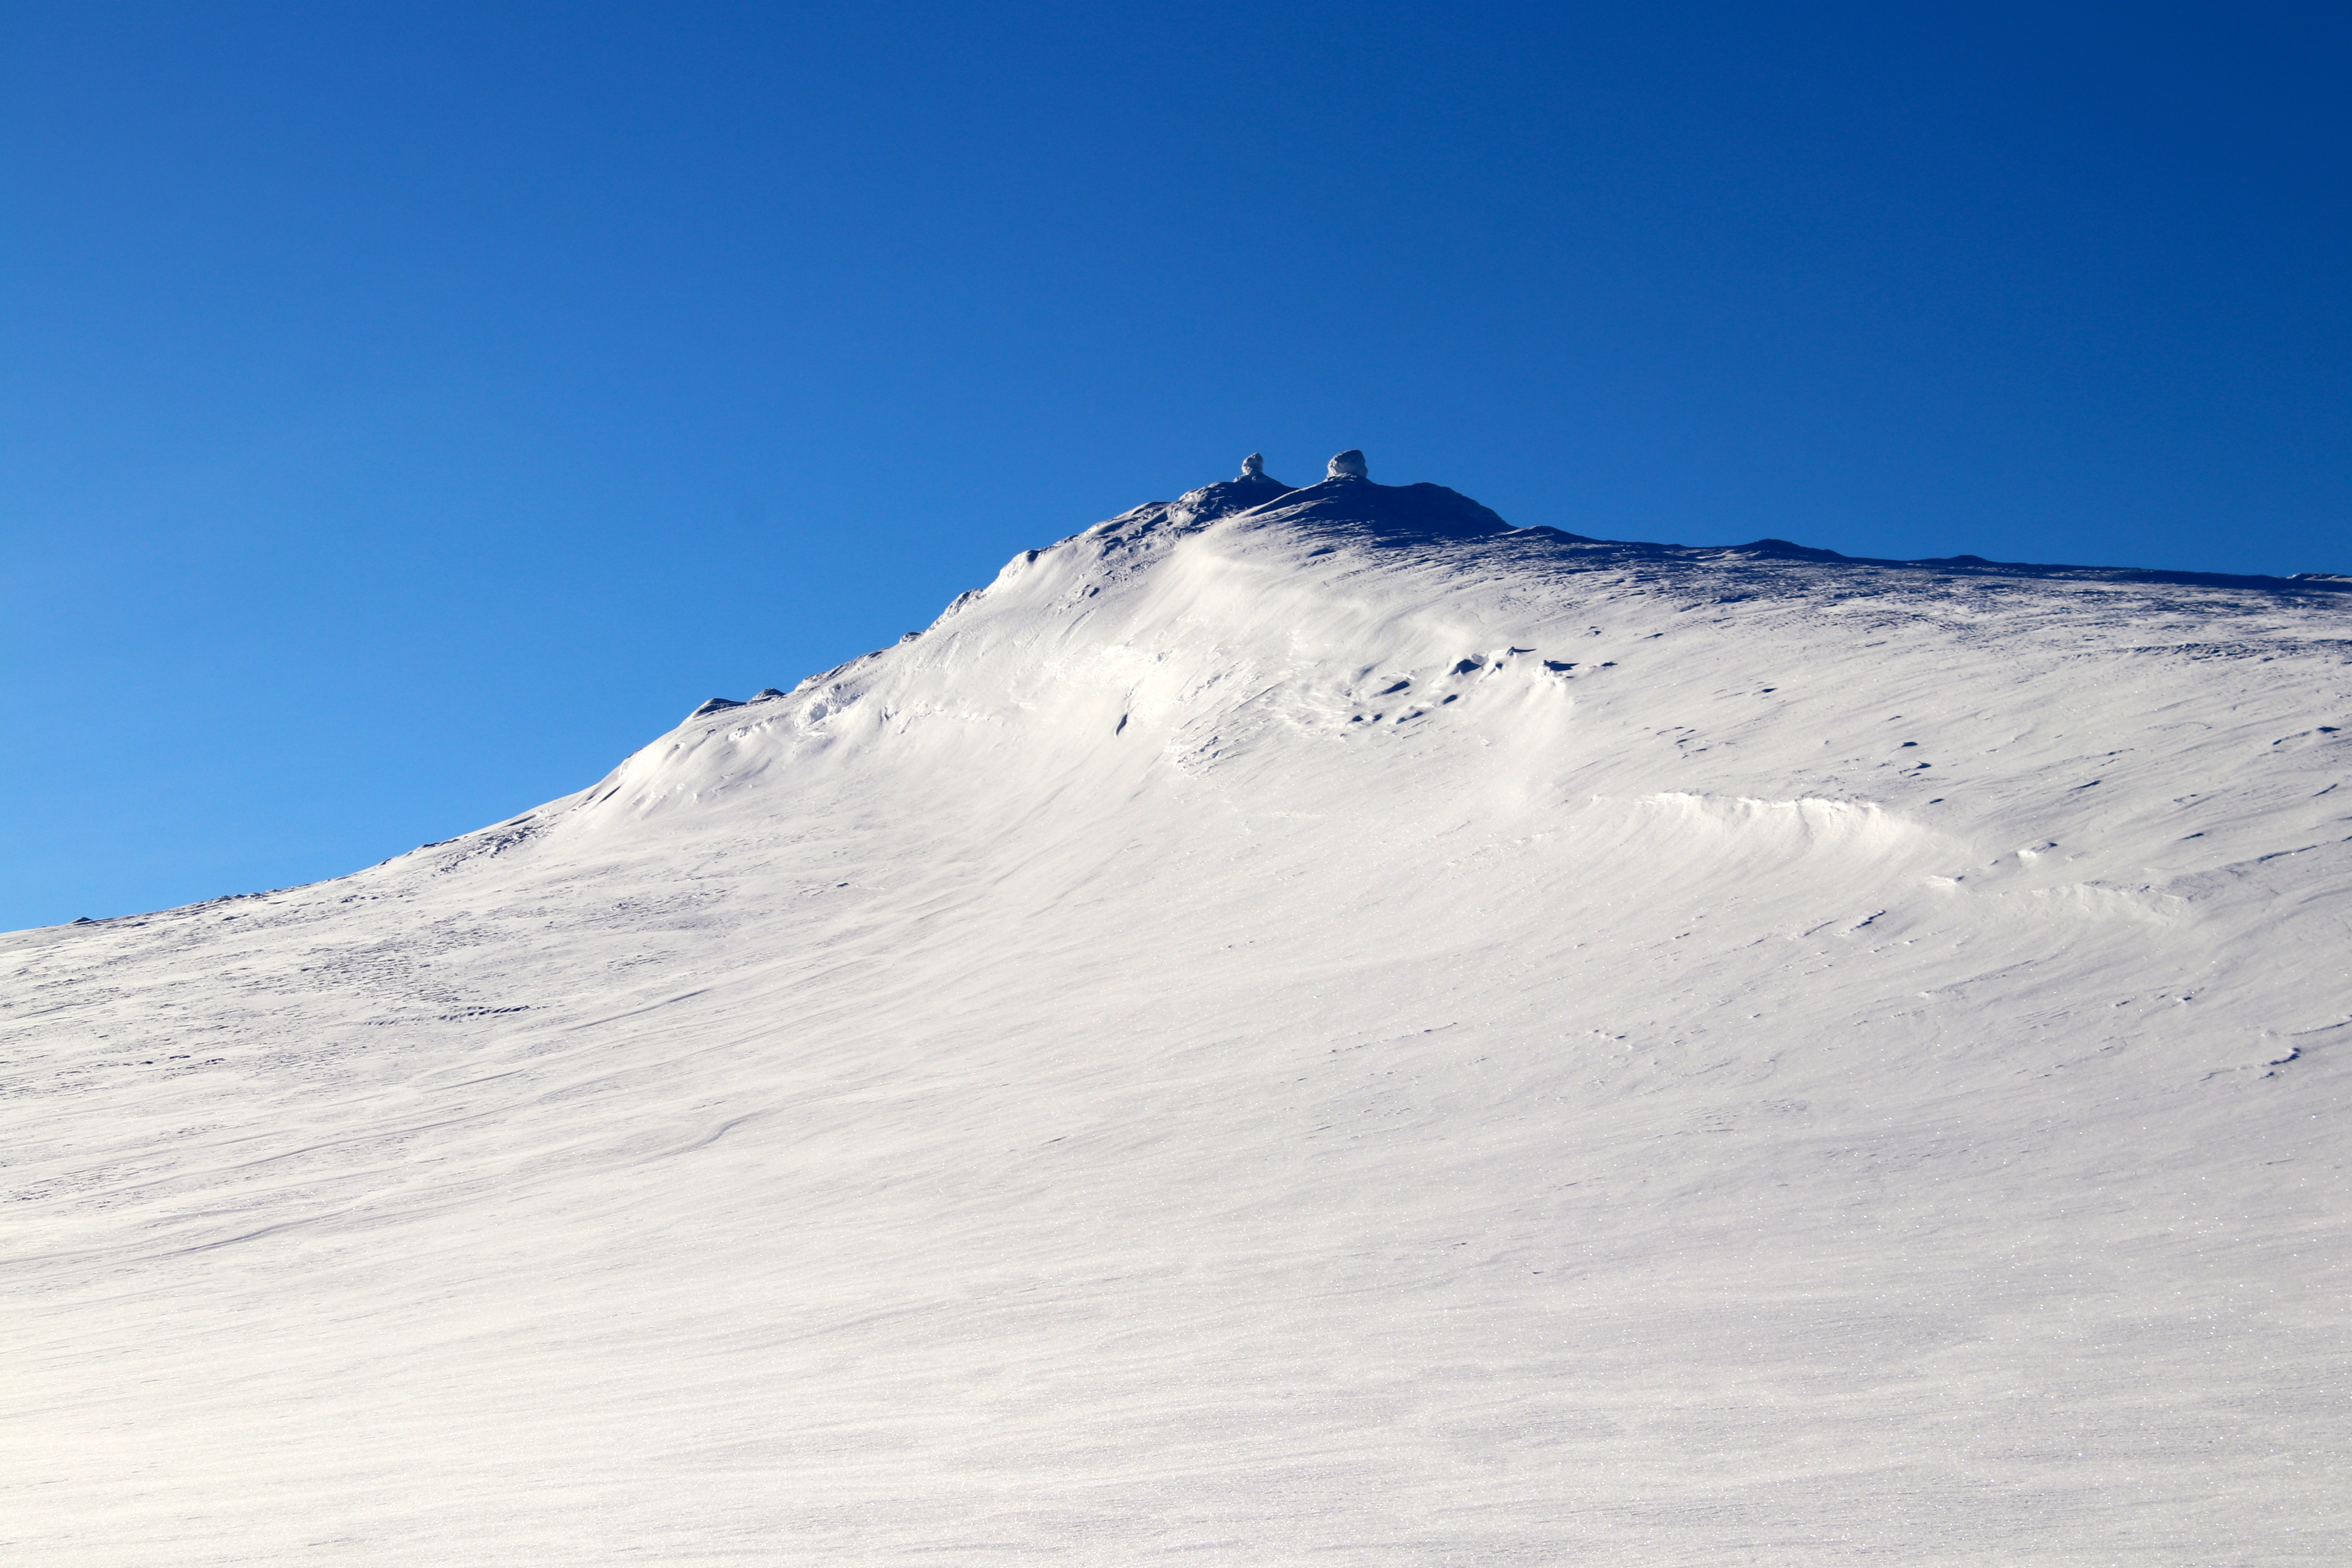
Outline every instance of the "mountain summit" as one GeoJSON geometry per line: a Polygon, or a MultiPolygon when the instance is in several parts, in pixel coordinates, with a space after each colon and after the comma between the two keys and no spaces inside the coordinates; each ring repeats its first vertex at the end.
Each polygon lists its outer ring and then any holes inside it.
{"type": "Polygon", "coordinates": [[[2084,568],[1853,561],[1777,541],[1691,550],[1517,527],[1440,485],[1379,485],[1350,453],[1314,486],[1284,488],[1262,466],[1022,553],[918,636],[754,700],[709,704],[581,793],[331,883],[5,938],[11,1365],[23,1410],[5,1474],[13,1539],[42,1563],[563,1562],[1241,1563],[2335,1562],[2350,1547],[2333,1477],[2346,1197],[2338,1116],[2352,1032],[2352,822],[2344,790],[2352,626],[2345,584],[2084,568]]]}

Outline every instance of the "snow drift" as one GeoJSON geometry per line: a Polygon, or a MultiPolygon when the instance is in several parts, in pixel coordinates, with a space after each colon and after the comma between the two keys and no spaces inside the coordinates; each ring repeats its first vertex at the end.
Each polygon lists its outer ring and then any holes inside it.
{"type": "Polygon", "coordinates": [[[1339,476],[1296,491],[1254,472],[1025,553],[918,637],[756,700],[710,704],[580,795],[332,883],[6,938],[7,1541],[41,1563],[822,1562],[1331,1563],[2338,1563],[2345,1555],[2342,1096],[2352,1026],[2352,828],[2343,783],[2352,620],[2343,583],[1837,558],[1780,543],[1694,551],[1516,529],[1454,491],[1339,476]]]}

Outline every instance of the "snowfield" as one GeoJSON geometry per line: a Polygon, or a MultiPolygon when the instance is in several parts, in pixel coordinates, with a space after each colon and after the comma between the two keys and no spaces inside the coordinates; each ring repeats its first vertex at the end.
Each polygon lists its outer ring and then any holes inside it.
{"type": "Polygon", "coordinates": [[[1454,491],[1342,477],[1292,492],[1260,476],[1136,510],[1015,561],[920,636],[773,695],[700,711],[580,795],[333,882],[0,939],[6,1423],[0,1429],[0,1542],[23,1564],[2339,1564],[2352,1560],[2345,1091],[2352,1059],[2352,583],[1838,559],[1781,544],[1690,551],[1513,529],[1454,491]]]}

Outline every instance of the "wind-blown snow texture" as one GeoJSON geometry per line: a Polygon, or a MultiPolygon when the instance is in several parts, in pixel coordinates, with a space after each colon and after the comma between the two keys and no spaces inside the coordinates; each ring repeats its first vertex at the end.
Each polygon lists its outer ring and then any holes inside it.
{"type": "Polygon", "coordinates": [[[65,1564],[803,1563],[2339,1564],[2347,1531],[2344,1128],[2352,944],[2352,602],[2339,584],[1839,559],[1780,544],[1693,551],[1515,530],[1454,491],[1340,478],[1292,492],[1261,477],[1142,508],[1016,561],[919,637],[762,699],[701,711],[579,795],[332,883],[5,939],[7,1424],[0,1524],[16,1562],[65,1564]]]}

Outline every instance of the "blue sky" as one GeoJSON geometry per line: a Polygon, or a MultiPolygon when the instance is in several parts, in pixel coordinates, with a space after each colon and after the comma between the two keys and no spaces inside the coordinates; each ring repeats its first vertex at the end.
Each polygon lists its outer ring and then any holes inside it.
{"type": "Polygon", "coordinates": [[[1233,471],[1249,449],[1294,483],[1359,446],[1380,480],[1449,483],[1520,524],[1700,544],[1778,536],[1853,553],[2116,563],[2245,572],[2352,571],[2346,11],[2329,6],[510,5],[15,5],[0,22],[6,246],[0,247],[0,720],[7,738],[0,928],[123,912],[335,875],[585,785],[707,696],[783,685],[916,627],[1017,551],[1233,471]]]}

